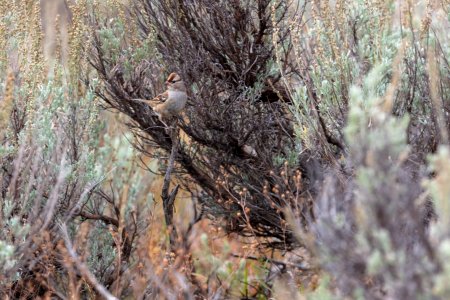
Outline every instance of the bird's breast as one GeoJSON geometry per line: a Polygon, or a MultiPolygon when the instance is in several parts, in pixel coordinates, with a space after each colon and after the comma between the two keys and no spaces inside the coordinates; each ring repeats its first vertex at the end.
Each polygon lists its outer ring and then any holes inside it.
{"type": "Polygon", "coordinates": [[[170,91],[169,89],[168,94],[168,98],[177,101],[186,101],[187,97],[187,94],[185,92],[179,91],[170,91]]]}

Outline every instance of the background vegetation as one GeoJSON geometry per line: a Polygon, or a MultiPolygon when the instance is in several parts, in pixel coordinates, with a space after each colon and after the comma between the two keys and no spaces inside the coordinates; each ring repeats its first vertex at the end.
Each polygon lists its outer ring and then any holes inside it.
{"type": "Polygon", "coordinates": [[[340,1],[248,0],[186,1],[118,0],[98,1],[0,1],[0,295],[7,299],[157,299],[281,299],[450,299],[450,139],[450,3],[446,0],[412,1],[340,1]],[[149,107],[133,99],[149,99],[163,91],[164,78],[174,70],[187,82],[189,101],[174,130],[167,131],[149,107]]]}

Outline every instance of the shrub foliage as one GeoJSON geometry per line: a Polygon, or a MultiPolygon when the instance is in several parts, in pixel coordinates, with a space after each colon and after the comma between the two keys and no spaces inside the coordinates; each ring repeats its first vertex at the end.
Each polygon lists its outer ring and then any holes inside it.
{"type": "Polygon", "coordinates": [[[449,181],[450,81],[449,1],[312,1],[270,0],[164,1],[142,0],[116,1],[58,1],[54,9],[64,16],[54,18],[45,1],[0,1],[0,296],[12,298],[139,298],[255,298],[284,297],[322,299],[350,298],[379,299],[448,298],[450,201],[449,181]],[[151,99],[164,90],[162,82],[169,73],[177,71],[188,85],[188,106],[168,130],[151,108],[137,99],[151,99]],[[219,255],[213,238],[221,234],[203,233],[205,219],[228,235],[250,244],[242,256],[224,241],[219,255]],[[164,222],[156,204],[162,198],[164,222]],[[181,212],[192,203],[192,214],[181,212]]]}

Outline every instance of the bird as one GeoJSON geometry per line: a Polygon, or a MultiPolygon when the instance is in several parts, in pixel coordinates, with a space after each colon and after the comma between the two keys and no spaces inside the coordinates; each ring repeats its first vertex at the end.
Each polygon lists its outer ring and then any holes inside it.
{"type": "Polygon", "coordinates": [[[154,98],[150,100],[136,99],[132,99],[138,101],[143,102],[151,106],[156,114],[163,123],[165,124],[163,120],[167,120],[174,116],[177,116],[180,112],[184,110],[187,100],[187,90],[184,82],[180,76],[176,73],[171,73],[165,82],[167,90],[154,98]]]}

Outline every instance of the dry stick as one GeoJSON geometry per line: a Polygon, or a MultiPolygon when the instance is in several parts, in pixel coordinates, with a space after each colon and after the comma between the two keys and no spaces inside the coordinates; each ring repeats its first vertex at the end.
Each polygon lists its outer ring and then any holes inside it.
{"type": "Polygon", "coordinates": [[[67,229],[65,224],[61,224],[61,230],[66,246],[68,252],[74,262],[76,267],[80,272],[83,277],[94,287],[101,296],[108,300],[119,300],[114,296],[102,285],[98,282],[95,276],[91,273],[89,269],[78,257],[74,248],[73,247],[68,234],[67,229]]]}
{"type": "Polygon", "coordinates": [[[170,244],[171,250],[174,246],[174,244],[177,239],[177,234],[174,226],[173,225],[173,211],[175,198],[179,189],[179,185],[176,185],[173,190],[169,192],[170,181],[176,155],[178,148],[179,141],[178,140],[178,127],[174,128],[170,128],[170,133],[172,141],[172,147],[168,165],[166,171],[162,188],[161,194],[161,198],[163,203],[163,207],[166,225],[170,231],[170,244]]]}
{"type": "Polygon", "coordinates": [[[435,50],[435,47],[430,47],[427,51],[427,66],[429,77],[431,99],[432,111],[436,117],[435,118],[437,124],[435,125],[436,131],[439,131],[440,135],[440,139],[442,144],[449,144],[449,137],[448,133],[446,129],[446,124],[445,117],[443,111],[443,100],[440,96],[440,91],[439,86],[440,78],[439,67],[438,69],[436,54],[431,50],[435,50]]]}
{"type": "Polygon", "coordinates": [[[288,266],[304,271],[309,271],[313,269],[314,268],[312,268],[300,263],[284,262],[272,259],[273,258],[264,257],[246,256],[232,253],[231,256],[234,257],[244,259],[253,260],[258,261],[263,260],[279,266],[282,266],[282,269],[286,269],[288,266]]]}

